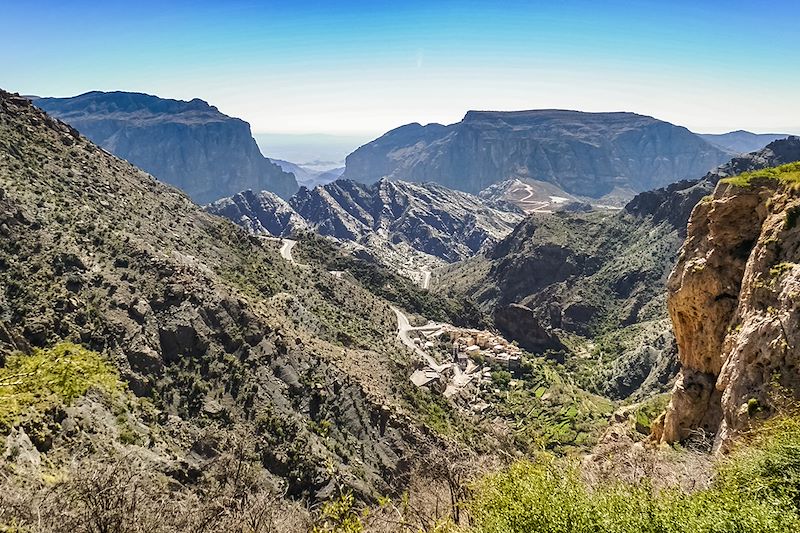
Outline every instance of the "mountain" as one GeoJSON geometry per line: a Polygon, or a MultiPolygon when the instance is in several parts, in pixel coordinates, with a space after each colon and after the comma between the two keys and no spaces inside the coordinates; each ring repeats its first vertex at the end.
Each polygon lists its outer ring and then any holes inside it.
{"type": "Polygon", "coordinates": [[[697,205],[690,218],[687,237],[668,283],[668,306],[677,341],[681,368],[666,414],[656,423],[655,439],[670,443],[684,440],[699,432],[715,436],[715,449],[729,449],[735,436],[751,430],[758,419],[784,408],[787,399],[796,398],[800,392],[797,366],[800,361],[798,322],[800,318],[800,228],[797,223],[800,216],[800,162],[771,169],[752,172],[721,180],[712,195],[697,205]]]}
{"type": "Polygon", "coordinates": [[[273,193],[266,191],[255,192],[247,190],[228,198],[220,199],[206,206],[207,211],[226,218],[243,227],[253,234],[276,236],[289,236],[308,229],[309,225],[288,203],[273,193]]]}
{"type": "Polygon", "coordinates": [[[724,150],[734,153],[747,153],[759,150],[763,148],[773,141],[786,138],[790,136],[789,134],[756,134],[748,131],[738,130],[722,134],[697,134],[702,138],[714,145],[724,150]]]}
{"type": "Polygon", "coordinates": [[[309,188],[312,188],[318,185],[323,185],[334,181],[340,177],[344,170],[344,167],[325,170],[317,170],[287,161],[271,159],[272,162],[280,166],[285,172],[289,172],[295,175],[299,185],[309,188]]]}
{"type": "Polygon", "coordinates": [[[495,242],[508,234],[522,217],[522,213],[509,204],[487,202],[475,196],[431,183],[422,184],[383,180],[371,185],[345,180],[337,181],[311,189],[303,188],[284,205],[268,194],[247,192],[229,199],[218,201],[207,207],[210,212],[227,217],[252,231],[277,235],[288,235],[305,226],[324,236],[355,244],[359,252],[400,269],[422,266],[430,267],[471,257],[485,246],[495,242]],[[276,218],[280,218],[284,224],[276,224],[276,218]],[[286,211],[290,206],[294,213],[286,211]]]}
{"type": "MultiPolygon", "coordinates": [[[[221,519],[226,499],[237,502],[242,487],[272,498],[329,498],[346,489],[365,499],[402,492],[417,454],[439,446],[408,402],[411,354],[396,345],[396,317],[388,304],[352,280],[341,279],[311,265],[297,266],[281,258],[276,243],[263,242],[226,220],[204,212],[185,195],[92,144],[71,127],[44,114],[24,98],[0,91],[0,383],[0,435],[11,451],[3,459],[3,484],[11,468],[34,486],[43,486],[42,475],[62,469],[75,484],[103,479],[121,491],[134,490],[155,502],[175,504],[165,515],[153,508],[140,512],[171,521],[182,504],[196,506],[208,494],[208,519],[221,519]]],[[[22,486],[3,493],[2,513],[9,495],[25,494],[22,486]]],[[[73,507],[59,510],[57,516],[69,515],[73,507]]],[[[234,530],[220,524],[212,530],[234,530]]]]}
{"type": "Polygon", "coordinates": [[[249,123],[223,114],[216,108],[199,99],[188,101],[171,100],[140,93],[95,91],[69,98],[35,98],[35,104],[53,116],[64,120],[101,147],[143,169],[162,181],[181,188],[198,203],[207,203],[247,189],[268,190],[288,199],[299,187],[294,176],[268,160],[262,155],[251,134],[249,123]]]}
{"type": "Polygon", "coordinates": [[[477,193],[493,184],[511,179],[531,179],[551,183],[567,193],[598,199],[608,195],[626,195],[629,199],[636,193],[702,174],[728,160],[730,155],[683,128],[650,117],[629,113],[588,113],[558,110],[536,110],[513,112],[469,111],[461,122],[450,125],[430,124],[425,126],[415,123],[400,127],[361,147],[348,156],[343,177],[368,183],[384,178],[417,182],[433,181],[450,188],[477,193]]]}
{"type": "Polygon", "coordinates": [[[674,373],[675,346],[667,316],[665,285],[686,234],[686,224],[695,205],[713,191],[718,180],[742,173],[800,160],[800,138],[793,137],[771,143],[763,150],[735,158],[698,180],[682,181],[661,189],[640,193],[620,211],[562,212],[549,215],[530,215],[486,254],[434,273],[433,290],[464,292],[473,297],[481,308],[496,315],[497,326],[524,345],[527,340],[535,350],[537,338],[521,337],[517,322],[524,319],[531,331],[556,331],[571,353],[581,356],[570,359],[583,387],[614,397],[641,396],[655,390],[663,390],[674,373]],[[526,315],[506,313],[507,307],[517,304],[529,309],[526,315]]]}

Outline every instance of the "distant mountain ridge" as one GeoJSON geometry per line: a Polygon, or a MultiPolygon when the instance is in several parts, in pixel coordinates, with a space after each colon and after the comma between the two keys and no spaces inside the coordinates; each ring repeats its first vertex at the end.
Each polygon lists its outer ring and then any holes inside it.
{"type": "Polygon", "coordinates": [[[294,174],[297,181],[300,186],[304,186],[308,188],[312,188],[318,185],[323,185],[334,181],[340,177],[344,170],[344,167],[330,169],[328,170],[319,170],[288,161],[277,159],[269,159],[274,163],[281,167],[284,171],[294,174]]]}
{"type": "Polygon", "coordinates": [[[710,144],[687,129],[646,116],[623,112],[605,113],[589,113],[561,110],[535,110],[512,112],[469,111],[461,122],[449,125],[431,124],[424,126],[417,123],[402,126],[359,148],[347,157],[344,178],[370,183],[383,178],[416,182],[432,181],[451,188],[476,193],[495,183],[517,178],[526,178],[552,183],[568,193],[596,198],[621,191],[631,197],[637,192],[659,187],[684,178],[701,175],[729,159],[730,154],[710,144]]]}
{"type": "Polygon", "coordinates": [[[215,107],[200,99],[185,101],[166,99],[140,93],[95,91],[68,98],[33,98],[35,105],[51,115],[68,123],[101,147],[147,171],[160,180],[180,188],[189,194],[195,202],[202,204],[248,189],[269,190],[286,199],[299,189],[293,174],[286,172],[263,156],[252,136],[248,122],[223,114],[215,107]]]}
{"type": "Polygon", "coordinates": [[[748,153],[762,149],[772,142],[776,140],[784,139],[790,136],[789,134],[780,134],[774,133],[758,134],[743,130],[739,130],[721,134],[697,134],[702,138],[714,145],[736,154],[748,153]]]}

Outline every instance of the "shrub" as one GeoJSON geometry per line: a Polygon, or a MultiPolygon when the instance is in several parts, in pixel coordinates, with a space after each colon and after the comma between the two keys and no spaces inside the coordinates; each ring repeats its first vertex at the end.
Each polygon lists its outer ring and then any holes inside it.
{"type": "Polygon", "coordinates": [[[721,180],[722,182],[731,184],[742,187],[748,187],[753,185],[756,180],[763,180],[776,181],[791,185],[795,185],[800,184],[800,161],[779,166],[743,173],[739,175],[721,180]]]}
{"type": "Polygon", "coordinates": [[[0,431],[6,430],[18,423],[22,414],[31,409],[35,412],[41,413],[53,406],[61,404],[69,405],[72,401],[86,393],[90,388],[95,386],[108,391],[123,389],[115,368],[103,356],[97,353],[68,342],[62,342],[49,349],[37,350],[31,355],[18,354],[8,357],[5,367],[0,368],[0,431]]]}
{"type": "Polygon", "coordinates": [[[467,505],[474,519],[476,533],[556,532],[565,533],[697,533],[728,532],[751,533],[798,531],[800,527],[800,419],[786,418],[770,423],[721,466],[711,488],[689,494],[678,490],[655,491],[647,484],[605,484],[590,490],[581,479],[574,464],[545,457],[536,462],[522,461],[483,479],[474,488],[474,497],[467,505]]]}

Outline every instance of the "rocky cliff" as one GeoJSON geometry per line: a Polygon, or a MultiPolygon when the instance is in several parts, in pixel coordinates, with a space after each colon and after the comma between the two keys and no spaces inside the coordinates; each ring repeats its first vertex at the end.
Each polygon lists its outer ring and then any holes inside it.
{"type": "Polygon", "coordinates": [[[239,119],[225,115],[202,100],[178,101],[137,93],[96,91],[69,98],[36,98],[35,104],[56,118],[64,120],[101,147],[143,169],[162,181],[180,188],[201,205],[249,189],[271,191],[286,199],[299,189],[295,178],[262,155],[251,134],[249,124],[239,119]]]}
{"type": "Polygon", "coordinates": [[[658,426],[654,436],[664,442],[680,441],[699,431],[715,436],[715,448],[724,448],[738,432],[748,428],[752,417],[772,409],[780,387],[795,395],[800,393],[798,370],[800,358],[800,229],[797,222],[800,217],[800,164],[794,163],[772,169],[747,173],[720,181],[712,195],[699,203],[692,212],[687,237],[669,281],[668,307],[678,346],[681,370],[662,424],[658,426]]]}
{"type": "Polygon", "coordinates": [[[512,112],[468,112],[461,122],[447,126],[410,124],[391,131],[358,149],[347,157],[344,177],[370,183],[382,178],[412,181],[434,181],[450,188],[476,193],[495,183],[516,178],[524,178],[552,183],[570,194],[598,198],[611,194],[627,194],[629,198],[638,192],[666,185],[677,180],[699,176],[729,159],[731,155],[708,143],[686,129],[649,117],[628,113],[588,113],[554,110],[512,112]]]}

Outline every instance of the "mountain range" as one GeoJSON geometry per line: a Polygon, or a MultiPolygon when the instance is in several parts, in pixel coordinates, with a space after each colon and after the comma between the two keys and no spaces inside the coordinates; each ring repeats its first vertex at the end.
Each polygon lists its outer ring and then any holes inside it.
{"type": "Polygon", "coordinates": [[[551,183],[567,193],[599,199],[611,194],[624,194],[630,198],[636,193],[702,174],[728,160],[731,154],[710,144],[688,130],[650,117],[629,113],[589,113],[559,110],[536,110],[513,112],[469,111],[461,122],[450,125],[430,124],[425,126],[415,123],[400,127],[361,147],[348,156],[343,177],[369,183],[385,178],[417,182],[433,181],[454,189],[476,193],[496,183],[514,179],[529,179],[551,183]]]}
{"type": "Polygon", "coordinates": [[[739,130],[721,134],[699,134],[699,136],[711,143],[727,151],[734,153],[747,153],[758,150],[775,140],[784,139],[790,136],[789,134],[757,134],[743,130],[739,130]]]}
{"type": "Polygon", "coordinates": [[[319,234],[356,246],[355,251],[401,270],[414,270],[416,265],[431,268],[445,262],[453,262],[470,257],[486,246],[506,236],[522,217],[523,213],[510,204],[486,201],[470,194],[449,189],[433,183],[424,184],[382,180],[370,185],[343,179],[310,189],[304,187],[286,202],[267,192],[247,191],[213,203],[207,207],[209,212],[224,216],[256,233],[288,237],[302,230],[312,230],[319,234]]]}
{"type": "Polygon", "coordinates": [[[181,188],[197,202],[203,204],[247,189],[268,190],[288,199],[299,188],[294,176],[263,156],[251,134],[249,124],[221,113],[217,108],[199,99],[188,101],[171,100],[140,93],[94,91],[70,98],[34,98],[35,104],[53,116],[64,120],[101,147],[150,173],[161,181],[181,188]]]}
{"type": "MultiPolygon", "coordinates": [[[[265,190],[245,190],[201,208],[189,196],[96,145],[68,124],[45,113],[26,98],[0,90],[0,529],[18,531],[423,531],[444,528],[468,532],[548,530],[703,531],[795,531],[800,523],[797,468],[800,317],[800,137],[777,140],[760,150],[735,157],[699,178],[637,193],[621,210],[591,206],[565,186],[526,176],[504,179],[474,195],[435,183],[382,178],[372,183],[342,179],[282,198],[265,190]],[[378,263],[430,268],[424,291],[378,263]]],[[[209,129],[206,104],[196,102],[199,130],[209,129]]],[[[609,161],[597,154],[598,169],[609,161]]]]}
{"type": "Polygon", "coordinates": [[[745,172],[771,167],[800,160],[800,137],[772,142],[762,150],[735,158],[699,179],[681,181],[664,188],[640,193],[616,214],[601,210],[528,215],[508,236],[482,255],[433,273],[433,289],[439,291],[467,292],[485,311],[495,315],[498,327],[525,346],[538,350],[560,348],[543,331],[556,331],[573,356],[567,356],[585,387],[613,397],[642,396],[667,387],[675,372],[675,346],[666,308],[666,280],[676,261],[692,210],[701,199],[712,193],[719,180],[745,172]]]}

